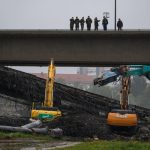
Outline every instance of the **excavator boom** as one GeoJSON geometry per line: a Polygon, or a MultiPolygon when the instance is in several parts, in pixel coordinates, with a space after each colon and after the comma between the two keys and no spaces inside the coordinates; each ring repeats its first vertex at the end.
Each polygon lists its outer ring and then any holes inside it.
{"type": "Polygon", "coordinates": [[[48,68],[48,77],[46,81],[45,95],[44,106],[51,107],[53,107],[53,90],[54,86],[53,88],[54,84],[55,72],[55,68],[54,64],[53,59],[52,59],[50,64],[48,68]]]}

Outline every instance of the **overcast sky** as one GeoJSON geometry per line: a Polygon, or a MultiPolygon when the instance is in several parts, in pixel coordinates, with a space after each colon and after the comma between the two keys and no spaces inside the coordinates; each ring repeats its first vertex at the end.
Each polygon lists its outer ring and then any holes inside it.
{"type": "MultiPolygon", "coordinates": [[[[86,19],[87,16],[91,16],[92,18],[97,17],[101,20],[103,16],[103,12],[109,12],[110,14],[108,29],[114,29],[114,0],[0,0],[0,29],[69,29],[69,18],[78,16],[80,19],[83,15],[86,19]]],[[[124,29],[150,29],[150,0],[117,0],[117,18],[122,18],[124,25],[124,29]]],[[[76,69],[70,68],[57,68],[57,73],[66,72],[64,71],[73,73],[76,72],[76,69]]],[[[42,72],[46,72],[48,68],[40,68],[39,70],[42,72]]],[[[33,68],[28,71],[31,72],[36,72],[37,68],[33,68]]],[[[22,68],[26,71],[29,68],[22,68]]],[[[103,29],[102,28],[101,24],[99,28],[103,29]]]]}
{"type": "MultiPolygon", "coordinates": [[[[97,16],[101,20],[104,12],[110,12],[109,24],[108,28],[113,29],[114,27],[114,0],[0,0],[0,29],[69,29],[69,20],[72,16],[76,17],[77,16],[81,18],[82,16],[87,17],[88,15],[93,18],[97,16]]],[[[149,16],[150,12],[150,0],[117,0],[117,18],[121,18],[124,23],[124,29],[146,29],[150,28],[150,20],[149,16]]]]}

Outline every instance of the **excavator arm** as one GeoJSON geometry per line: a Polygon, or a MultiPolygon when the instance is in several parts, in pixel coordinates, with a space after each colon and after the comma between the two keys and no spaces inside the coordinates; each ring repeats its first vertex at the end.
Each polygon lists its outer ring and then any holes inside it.
{"type": "Polygon", "coordinates": [[[48,77],[46,81],[45,95],[44,106],[51,107],[53,107],[53,87],[54,89],[53,85],[54,87],[55,72],[55,68],[53,59],[51,59],[51,62],[48,68],[48,77]]]}
{"type": "Polygon", "coordinates": [[[150,66],[146,65],[122,65],[122,66],[111,68],[110,70],[106,71],[98,78],[94,79],[94,85],[104,86],[104,85],[117,81],[117,78],[120,76],[126,77],[135,76],[144,76],[148,79],[150,80],[150,66]]]}

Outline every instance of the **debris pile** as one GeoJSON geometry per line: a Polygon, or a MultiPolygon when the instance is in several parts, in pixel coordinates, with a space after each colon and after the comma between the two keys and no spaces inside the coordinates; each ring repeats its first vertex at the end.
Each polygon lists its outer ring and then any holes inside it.
{"type": "Polygon", "coordinates": [[[41,120],[32,120],[32,122],[19,127],[8,126],[0,125],[0,130],[3,131],[17,132],[30,133],[44,134],[48,134],[52,136],[53,137],[62,137],[63,133],[63,130],[59,128],[56,128],[49,130],[48,126],[43,127],[43,124],[41,120]]]}

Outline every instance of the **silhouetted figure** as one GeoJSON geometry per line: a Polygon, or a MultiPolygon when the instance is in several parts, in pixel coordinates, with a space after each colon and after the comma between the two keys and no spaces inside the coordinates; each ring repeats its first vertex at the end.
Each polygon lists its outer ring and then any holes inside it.
{"type": "Polygon", "coordinates": [[[81,20],[80,21],[81,29],[83,32],[84,29],[84,25],[85,21],[83,16],[81,20]]]}
{"type": "Polygon", "coordinates": [[[123,23],[120,18],[119,18],[117,22],[118,31],[121,30],[122,30],[123,24],[123,23]]]}
{"type": "Polygon", "coordinates": [[[104,15],[102,22],[103,28],[105,32],[107,29],[108,21],[106,17],[104,15]]]}
{"type": "Polygon", "coordinates": [[[70,30],[73,30],[75,21],[74,20],[73,16],[70,20],[70,30]]]}
{"type": "Polygon", "coordinates": [[[76,17],[75,22],[75,29],[78,30],[79,30],[79,25],[80,21],[78,17],[76,17]]]}
{"type": "Polygon", "coordinates": [[[96,19],[98,18],[96,17],[95,16],[94,23],[95,30],[98,30],[98,28],[100,20],[96,19]]]}
{"type": "Polygon", "coordinates": [[[86,18],[87,30],[91,30],[92,19],[90,17],[89,15],[87,19],[86,18]]]}

